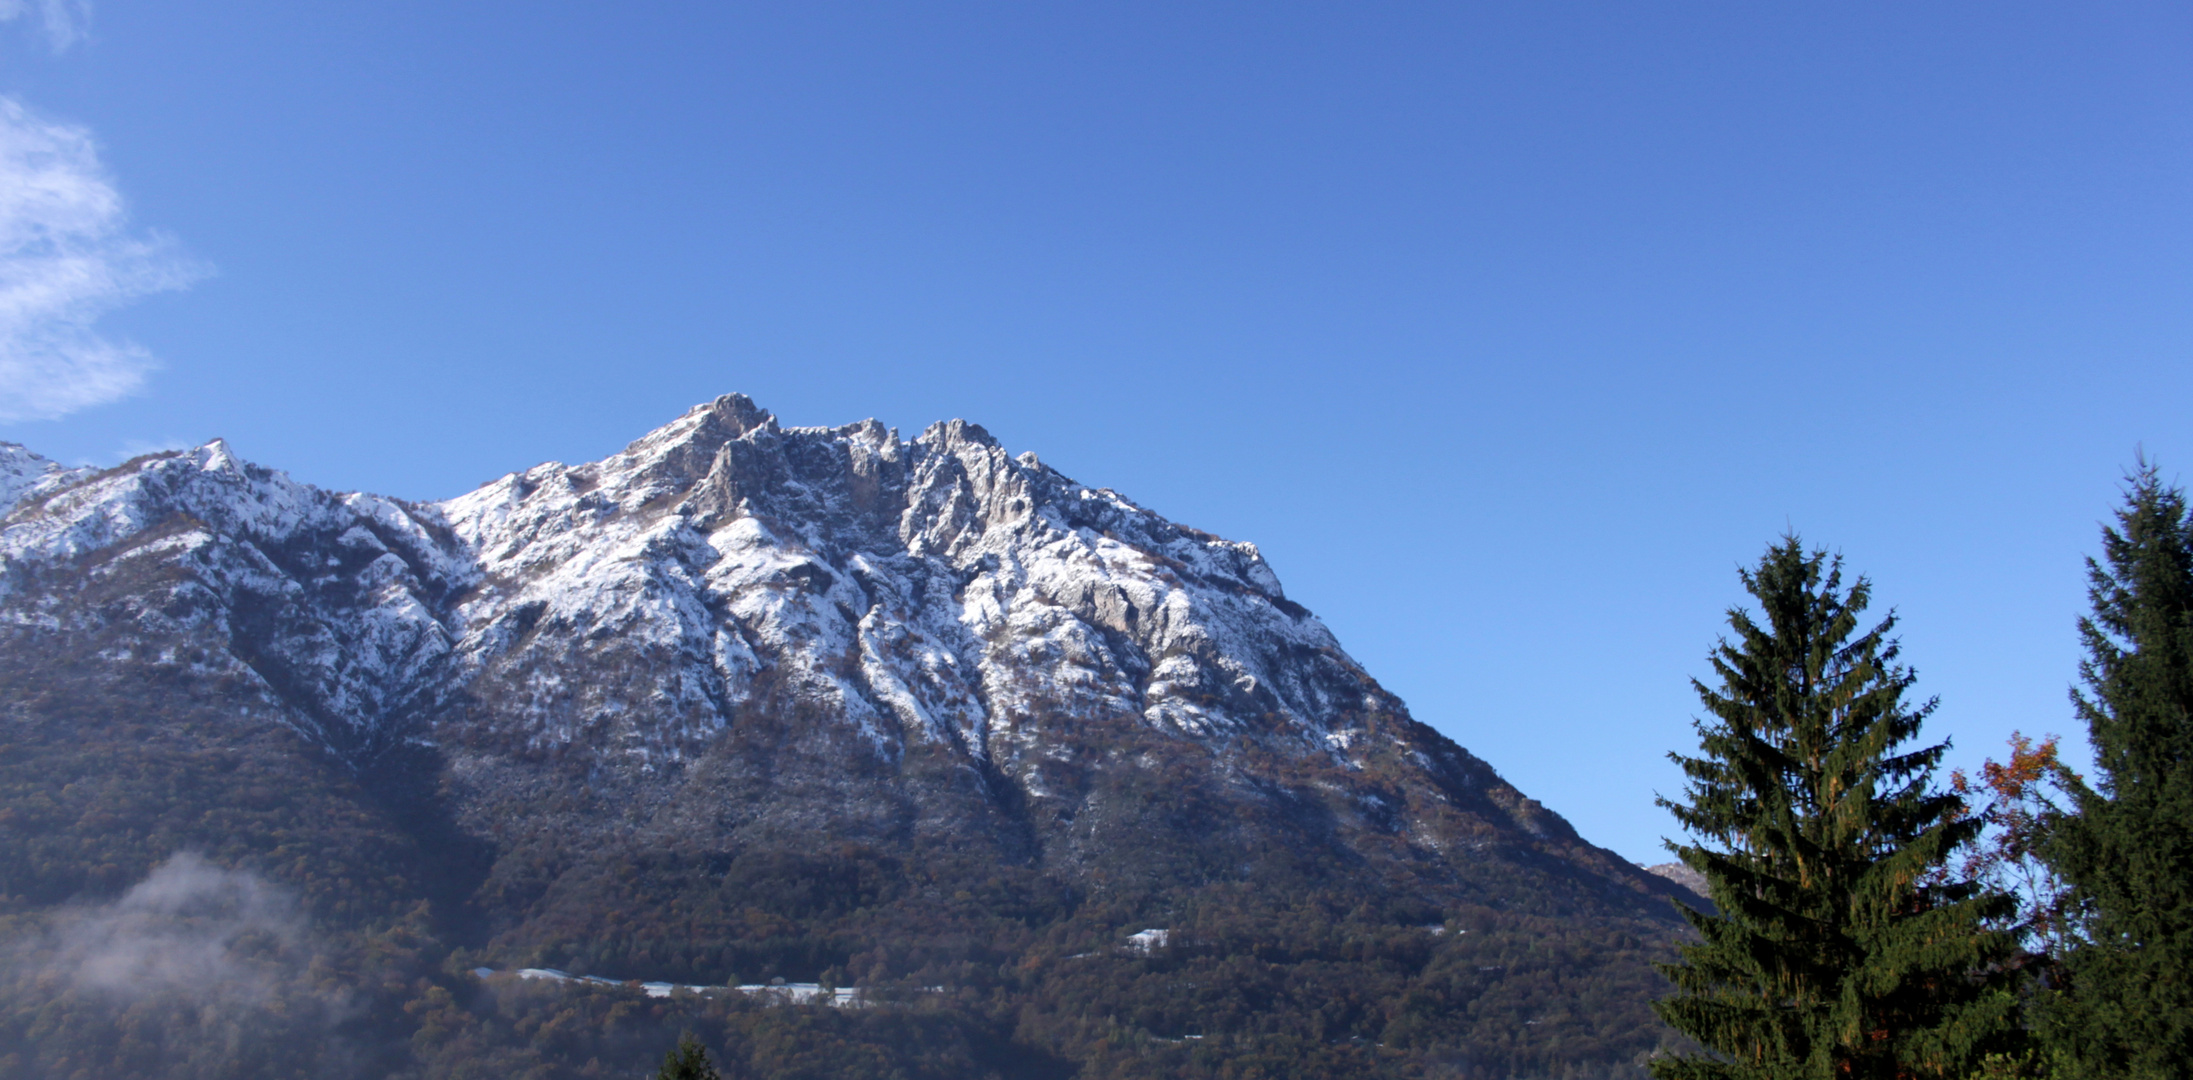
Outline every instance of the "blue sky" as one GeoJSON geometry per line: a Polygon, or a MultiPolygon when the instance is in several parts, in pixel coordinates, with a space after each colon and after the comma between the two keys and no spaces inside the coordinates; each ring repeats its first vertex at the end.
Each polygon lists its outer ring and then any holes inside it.
{"type": "Polygon", "coordinates": [[[1903,615],[1906,650],[1967,766],[2016,729],[2069,733],[2082,565],[2137,446],[2182,477],[2193,458],[2193,13],[2181,4],[978,4],[176,3],[1,0],[0,436],[70,462],[225,436],[243,454],[320,485],[439,499],[535,461],[594,459],[716,393],[746,391],[790,423],[979,421],[1009,445],[1192,525],[1259,543],[1291,591],[1413,709],[1607,846],[1652,862],[1670,825],[1651,798],[1680,788],[1665,752],[1693,747],[1691,690],[1746,564],[1785,528],[1840,550],[1903,615]]]}

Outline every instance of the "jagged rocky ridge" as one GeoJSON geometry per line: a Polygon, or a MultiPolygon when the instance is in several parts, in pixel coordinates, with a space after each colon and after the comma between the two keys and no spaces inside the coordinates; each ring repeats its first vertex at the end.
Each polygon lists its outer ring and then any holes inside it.
{"type": "Polygon", "coordinates": [[[438,504],[324,491],[237,458],[220,442],[101,469],[70,469],[0,443],[0,929],[36,926],[124,890],[180,851],[294,890],[336,947],[252,1024],[305,1033],[328,993],[351,1036],[207,1037],[197,1000],[163,998],[164,1026],[104,999],[57,1000],[47,975],[0,964],[0,1060],[139,1075],[580,1076],[642,1070],[662,1052],[646,1032],[690,1026],[745,1040],[754,1076],[1219,1076],[1239,1059],[1292,1065],[1271,1075],[1636,1077],[1664,1037],[1649,1011],[1684,889],[1592,845],[1383,690],[1282,587],[1254,548],[1174,524],[1107,490],[1087,488],[957,420],[904,440],[878,424],[786,429],[742,396],[706,403],[599,463],[539,465],[438,504]],[[646,1003],[516,995],[466,974],[484,965],[714,985],[733,979],[849,983],[887,1004],[820,1026],[743,1014],[724,996],[646,1003]],[[304,1055],[251,1073],[182,1065],[175,1048],[243,1045],[304,1055]],[[868,1071],[820,1073],[796,1062],[856,1045],[868,1071]]]}
{"type": "MultiPolygon", "coordinates": [[[[438,504],[324,491],[237,458],[220,442],[102,470],[64,469],[11,445],[0,451],[0,624],[15,643],[60,639],[230,695],[240,716],[273,717],[354,770],[423,754],[462,832],[514,846],[622,843],[698,848],[804,835],[988,845],[1000,858],[1059,868],[1147,864],[1148,830],[1106,818],[1108,784],[1164,762],[1239,823],[1173,822],[1172,833],[1205,844],[1285,818],[1289,846],[1390,868],[1428,889],[1487,891],[1523,866],[1624,904],[1669,892],[1661,881],[1592,846],[1461,748],[1410,717],[1282,587],[1255,548],[1172,523],[1111,491],[1084,487],[961,420],[934,425],[909,442],[873,420],[837,428],[786,428],[742,395],[708,402],[599,463],[539,465],[438,504]]],[[[550,884],[488,881],[518,897],[501,925],[510,933],[556,906],[550,884]]]]}

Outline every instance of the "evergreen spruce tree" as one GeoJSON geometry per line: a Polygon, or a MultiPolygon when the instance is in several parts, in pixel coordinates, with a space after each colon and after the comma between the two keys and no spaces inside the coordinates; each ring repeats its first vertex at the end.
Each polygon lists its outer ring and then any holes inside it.
{"type": "Polygon", "coordinates": [[[666,1053],[664,1061],[656,1076],[656,1080],[721,1080],[721,1074],[710,1062],[704,1047],[691,1032],[683,1034],[676,1048],[666,1053]]]}
{"type": "Polygon", "coordinates": [[[2088,691],[2072,695],[2096,756],[2096,786],[2077,792],[2076,813],[2058,818],[2043,852],[2072,887],[2074,910],[2085,916],[2083,942],[2067,955],[2065,990],[2050,1001],[2041,1030],[2070,1074],[2140,1079],[2193,1076],[2193,528],[2183,490],[2162,483],[2152,465],[2143,461],[2132,475],[2116,527],[2103,529],[2103,561],[2088,560],[2092,614],[2079,624],[2088,656],[2080,670],[2088,691]]]}
{"type": "Polygon", "coordinates": [[[1916,677],[1899,664],[1893,614],[1863,633],[1858,626],[1872,589],[1863,577],[1844,592],[1840,562],[1789,537],[1771,547],[1755,570],[1739,572],[1765,623],[1734,607],[1727,616],[1733,633],[1710,656],[1719,687],[1692,681],[1708,713],[1697,722],[1702,756],[1671,755],[1687,775],[1687,805],[1661,800],[1700,845],[1668,847],[1705,877],[1718,915],[1685,911],[1703,940],[1682,950],[1682,963],[1662,966],[1677,991],[1654,1006],[1665,1021],[1712,1053],[1657,1059],[1651,1067],[1661,1080],[1807,1080],[1964,1076],[1989,1052],[2012,1048],[2015,1002],[2002,969],[2013,941],[1982,924],[2007,912],[2011,901],[1950,876],[1946,860],[1981,829],[1953,795],[1932,791],[1929,780],[1946,744],[1906,750],[1935,703],[1913,706],[1902,700],[1916,677]]]}

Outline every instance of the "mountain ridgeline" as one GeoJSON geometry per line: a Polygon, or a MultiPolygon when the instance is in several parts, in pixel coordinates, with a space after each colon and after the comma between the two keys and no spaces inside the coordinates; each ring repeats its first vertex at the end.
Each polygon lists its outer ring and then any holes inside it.
{"type": "Polygon", "coordinates": [[[643,1071],[682,1030],[696,1030],[735,1076],[1632,1076],[1663,1041],[1649,1011],[1685,891],[1591,844],[1385,692],[1278,582],[1255,548],[1172,523],[1109,490],[1089,489],[957,420],[905,441],[878,423],[791,429],[737,394],[701,406],[599,463],[539,465],[438,504],[323,491],[237,458],[220,442],[102,470],[68,469],[0,444],[0,926],[16,944],[0,976],[0,1072],[35,1077],[117,1069],[147,1076],[625,1076],[643,1071]],[[861,988],[860,1010],[473,976],[522,966],[709,985],[782,978],[861,988]],[[287,898],[296,916],[253,923],[237,896],[287,898]],[[111,956],[82,943],[125,925],[154,937],[111,956]],[[212,965],[179,980],[164,947],[212,965]]]}

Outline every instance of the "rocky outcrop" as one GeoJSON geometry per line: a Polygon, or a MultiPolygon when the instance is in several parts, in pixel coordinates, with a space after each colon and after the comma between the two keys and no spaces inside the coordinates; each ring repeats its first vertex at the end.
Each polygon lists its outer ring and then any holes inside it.
{"type": "Polygon", "coordinates": [[[1185,738],[1251,737],[1344,754],[1364,708],[1396,708],[1310,613],[1289,602],[1253,544],[1230,542],[1168,522],[1111,491],[1086,489],[1027,455],[1011,456],[975,424],[944,423],[907,442],[872,421],[833,429],[784,429],[741,396],[705,405],[602,462],[570,467],[549,463],[437,506],[478,576],[455,610],[466,632],[459,649],[468,677],[490,680],[508,694],[499,716],[542,744],[594,738],[638,757],[676,756],[729,721],[766,669],[894,757],[911,741],[941,743],[976,760],[1021,755],[1058,727],[1127,716],[1185,738]],[[571,688],[556,673],[604,665],[633,672],[645,685],[571,688]]]}
{"type": "Polygon", "coordinates": [[[1703,874],[1680,862],[1666,862],[1642,867],[1646,872],[1677,884],[1697,897],[1703,899],[1709,895],[1708,884],[1703,874]]]}

